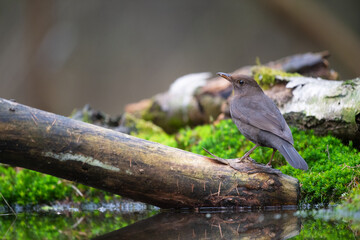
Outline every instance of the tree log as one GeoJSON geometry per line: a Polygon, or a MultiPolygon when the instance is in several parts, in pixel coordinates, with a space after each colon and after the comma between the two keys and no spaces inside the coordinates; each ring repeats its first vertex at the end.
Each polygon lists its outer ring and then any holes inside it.
{"type": "MultiPolygon", "coordinates": [[[[125,111],[143,119],[148,120],[163,128],[166,132],[171,133],[177,132],[181,128],[185,126],[195,126],[200,124],[209,123],[214,119],[217,119],[219,115],[224,111],[224,106],[228,97],[231,95],[232,89],[231,84],[222,78],[217,76],[213,77],[211,73],[192,73],[176,79],[167,92],[161,93],[156,95],[150,99],[146,99],[136,103],[129,104],[125,107],[125,111]]],[[[336,79],[338,74],[330,69],[326,59],[330,54],[326,52],[298,54],[267,63],[263,65],[272,69],[284,71],[284,72],[299,73],[304,76],[319,77],[330,79],[336,79]]],[[[260,66],[244,66],[234,71],[233,74],[239,74],[252,75],[255,68],[260,66]]]]}
{"type": "Polygon", "coordinates": [[[289,77],[283,78],[279,76],[276,78],[288,81],[286,89],[292,89],[292,98],[288,101],[280,106],[280,110],[289,124],[305,130],[312,129],[317,135],[325,135],[329,133],[337,137],[346,141],[354,141],[354,146],[360,148],[360,78],[344,81],[333,81],[304,77],[289,77]]]}
{"type": "Polygon", "coordinates": [[[297,179],[285,175],[278,171],[253,162],[249,160],[239,163],[229,160],[225,160],[226,165],[210,158],[137,138],[108,129],[36,109],[0,98],[0,162],[30,169],[59,177],[111,192],[129,198],[165,208],[196,207],[210,206],[214,207],[223,206],[263,206],[296,205],[299,199],[299,184],[297,179]]]}
{"type": "MultiPolygon", "coordinates": [[[[325,135],[330,133],[346,142],[353,141],[355,147],[360,148],[360,78],[342,81],[333,79],[338,76],[328,68],[326,52],[315,54],[309,53],[300,55],[296,55],[265,64],[272,69],[301,73],[305,76],[285,76],[274,73],[264,73],[272,76],[276,84],[264,91],[278,106],[288,124],[303,130],[313,130],[316,135],[325,135]],[[316,76],[329,77],[329,79],[321,79],[316,76]],[[304,77],[309,74],[313,77],[304,77]]],[[[207,74],[191,74],[178,79],[173,83],[179,86],[175,95],[172,91],[157,95],[149,101],[144,100],[137,104],[129,104],[125,110],[145,119],[149,119],[168,132],[172,132],[185,125],[195,125],[208,122],[212,119],[222,119],[230,116],[227,98],[231,95],[232,87],[228,81],[218,78],[206,80],[207,74]],[[187,81],[204,82],[202,86],[190,92],[185,90],[191,84],[179,83],[187,81]],[[173,124],[173,119],[180,119],[173,124]],[[167,104],[172,100],[175,104],[167,104]],[[187,80],[186,76],[192,77],[187,80]],[[198,77],[195,81],[194,76],[198,77]]],[[[246,66],[237,70],[232,74],[241,74],[252,75],[251,69],[255,70],[254,66],[246,66]]],[[[259,71],[260,76],[264,75],[259,71]]],[[[200,85],[192,85],[195,87],[200,85]]]]}

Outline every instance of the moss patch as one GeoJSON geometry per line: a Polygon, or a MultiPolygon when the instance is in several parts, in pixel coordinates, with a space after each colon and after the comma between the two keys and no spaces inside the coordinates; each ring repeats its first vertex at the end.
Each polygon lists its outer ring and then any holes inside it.
{"type": "Polygon", "coordinates": [[[263,89],[268,89],[272,86],[275,85],[276,80],[276,76],[288,77],[301,76],[300,74],[294,73],[289,73],[271,68],[263,66],[257,66],[252,68],[252,73],[254,77],[254,78],[263,89]]]}
{"type": "MultiPolygon", "coordinates": [[[[81,202],[90,201],[97,203],[101,201],[108,201],[115,198],[121,198],[121,197],[93,188],[80,184],[61,179],[56,177],[25,169],[18,169],[0,164],[0,175],[2,182],[0,185],[0,191],[6,200],[11,204],[27,205],[32,204],[48,203],[57,200],[69,200],[81,202]],[[77,192],[78,189],[84,196],[80,196],[77,192]]],[[[5,204],[0,199],[1,204],[5,204]]]]}
{"type": "MultiPolygon", "coordinates": [[[[316,204],[321,204],[338,203],[343,195],[349,192],[352,188],[356,186],[360,175],[360,170],[358,166],[360,163],[360,153],[350,145],[350,146],[345,145],[338,139],[329,135],[324,137],[315,136],[312,131],[302,131],[292,128],[295,146],[298,151],[307,162],[309,166],[309,170],[305,172],[291,167],[285,160],[282,155],[277,152],[272,166],[279,169],[284,173],[300,179],[299,180],[302,185],[301,191],[302,199],[301,203],[316,204]]],[[[255,145],[246,139],[240,134],[235,125],[231,120],[225,120],[214,126],[210,125],[199,126],[193,129],[184,129],[179,132],[177,136],[178,146],[186,150],[205,155],[203,147],[222,158],[235,158],[240,157],[255,145]]],[[[260,147],[250,156],[260,163],[267,163],[272,153],[272,149],[268,148],[260,147]]]]}
{"type": "Polygon", "coordinates": [[[132,135],[136,137],[155,142],[158,142],[168,146],[175,147],[177,147],[177,143],[174,137],[174,136],[166,134],[164,130],[160,127],[156,125],[149,121],[146,121],[142,119],[136,118],[132,115],[127,113],[126,118],[126,126],[132,129],[131,134],[132,135]]]}
{"type": "MultiPolygon", "coordinates": [[[[350,193],[346,195],[344,200],[337,208],[337,209],[342,210],[353,212],[360,212],[360,189],[357,185],[357,187],[353,188],[350,193]]],[[[353,179],[357,181],[360,179],[353,179]]],[[[359,229],[360,231],[360,227],[359,225],[359,229]]]]}

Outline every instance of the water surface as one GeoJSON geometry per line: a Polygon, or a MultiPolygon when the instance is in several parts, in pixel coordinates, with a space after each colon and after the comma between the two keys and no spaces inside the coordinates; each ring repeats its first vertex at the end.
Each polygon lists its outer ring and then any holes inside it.
{"type": "Polygon", "coordinates": [[[298,211],[294,209],[273,209],[261,210],[239,209],[202,209],[196,212],[184,211],[161,211],[154,207],[139,203],[118,203],[96,204],[88,203],[76,207],[68,205],[57,205],[50,207],[15,208],[18,212],[16,216],[6,213],[3,207],[0,217],[0,239],[129,239],[360,239],[360,221],[331,217],[331,210],[319,210],[314,215],[314,210],[298,211]]]}

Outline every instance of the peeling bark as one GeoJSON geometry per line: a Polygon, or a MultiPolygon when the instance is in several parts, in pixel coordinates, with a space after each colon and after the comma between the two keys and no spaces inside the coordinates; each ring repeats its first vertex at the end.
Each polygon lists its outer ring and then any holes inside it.
{"type": "Polygon", "coordinates": [[[277,77],[280,79],[288,81],[286,87],[292,90],[292,98],[281,106],[280,110],[288,123],[301,129],[312,129],[316,134],[325,135],[329,133],[341,139],[354,141],[356,146],[360,147],[360,123],[359,119],[360,111],[360,78],[346,81],[332,81],[321,79],[302,77],[291,77],[285,78],[277,77]]]}
{"type": "Polygon", "coordinates": [[[0,98],[0,162],[30,169],[81,183],[139,201],[165,208],[197,207],[209,206],[213,207],[224,206],[263,206],[296,205],[299,199],[299,183],[297,179],[285,175],[278,171],[253,162],[249,160],[239,163],[235,163],[230,160],[228,165],[220,163],[214,159],[140,139],[108,129],[50,113],[5,100],[0,98]]]}

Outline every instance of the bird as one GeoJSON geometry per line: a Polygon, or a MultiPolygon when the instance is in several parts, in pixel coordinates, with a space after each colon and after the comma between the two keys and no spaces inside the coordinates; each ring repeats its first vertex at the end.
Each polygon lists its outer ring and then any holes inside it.
{"type": "Polygon", "coordinates": [[[297,169],[307,170],[308,166],[306,162],[294,148],[294,142],[291,131],[280,111],[272,100],[267,96],[265,94],[253,77],[239,74],[231,74],[220,72],[218,72],[217,75],[229,81],[233,87],[233,95],[229,101],[231,118],[241,133],[249,140],[256,144],[255,146],[244,155],[240,160],[240,161],[250,156],[251,153],[259,146],[272,148],[273,152],[269,162],[267,165],[270,166],[273,159],[274,155],[277,150],[282,154],[290,165],[297,169]]]}

